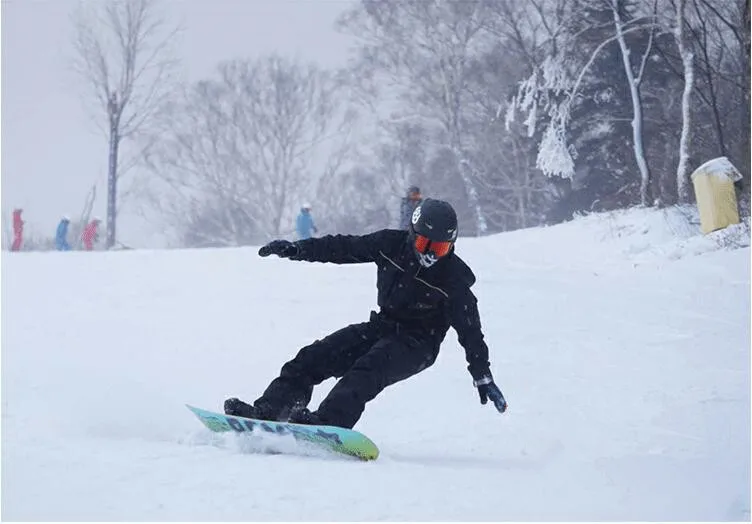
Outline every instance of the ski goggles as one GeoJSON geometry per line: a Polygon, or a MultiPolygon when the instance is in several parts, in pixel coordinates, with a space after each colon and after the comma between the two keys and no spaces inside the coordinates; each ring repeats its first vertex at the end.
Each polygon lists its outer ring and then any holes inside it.
{"type": "Polygon", "coordinates": [[[454,243],[450,241],[432,241],[427,237],[416,233],[414,245],[417,251],[421,254],[426,254],[429,252],[433,252],[439,258],[446,256],[450,251],[454,243]]]}

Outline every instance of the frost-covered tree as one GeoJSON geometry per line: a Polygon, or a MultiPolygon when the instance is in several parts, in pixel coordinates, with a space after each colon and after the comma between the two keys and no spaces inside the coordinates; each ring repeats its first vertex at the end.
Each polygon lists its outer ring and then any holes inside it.
{"type": "Polygon", "coordinates": [[[610,0],[616,39],[620,49],[632,103],[632,121],[631,121],[634,155],[640,174],[640,197],[642,205],[652,205],[651,196],[651,173],[645,156],[643,140],[643,104],[641,92],[641,86],[644,76],[648,58],[652,48],[653,38],[655,31],[655,21],[654,16],[639,18],[632,16],[626,10],[628,2],[624,0],[610,0]],[[625,37],[627,29],[647,29],[649,36],[638,56],[633,59],[632,55],[637,46],[629,46],[625,37]]]}
{"type": "Polygon", "coordinates": [[[483,176],[478,178],[478,183],[481,202],[490,231],[501,231],[536,225],[542,222],[543,210],[552,193],[551,186],[534,164],[534,140],[515,129],[507,130],[500,112],[515,89],[514,83],[509,79],[521,76],[521,70],[527,68],[522,57],[525,52],[507,37],[499,33],[499,43],[472,62],[468,76],[468,88],[469,108],[467,120],[467,134],[472,145],[470,151],[474,162],[483,176]]]}
{"type": "Polygon", "coordinates": [[[682,94],[682,128],[679,146],[679,159],[676,172],[677,188],[677,197],[680,202],[687,202],[689,198],[688,175],[688,160],[691,134],[691,98],[694,82],[694,56],[686,38],[686,27],[687,23],[686,14],[687,0],[676,0],[673,33],[677,44],[679,55],[681,59],[684,82],[684,88],[682,94]]]}
{"type": "MultiPolygon", "coordinates": [[[[573,11],[565,22],[569,30],[561,33],[556,53],[549,54],[527,79],[521,82],[518,92],[507,112],[507,122],[512,122],[521,111],[530,136],[534,135],[542,123],[536,165],[547,175],[571,180],[576,170],[575,161],[578,154],[575,137],[569,136],[579,109],[607,104],[620,89],[614,85],[610,87],[611,92],[591,88],[599,83],[598,76],[594,72],[616,45],[619,50],[624,77],[623,82],[630,94],[632,111],[631,121],[633,154],[641,175],[640,192],[642,203],[649,203],[650,175],[643,148],[641,84],[652,44],[652,36],[655,25],[651,16],[635,16],[631,4],[618,0],[604,0],[592,1],[580,0],[571,4],[573,11]],[[579,26],[589,13],[609,13],[611,20],[594,19],[583,28],[579,26]],[[629,37],[636,32],[647,33],[648,39],[633,40],[629,37]],[[592,40],[593,33],[600,35],[596,46],[583,45],[592,40]],[[641,48],[637,60],[633,60],[631,48],[641,48]]],[[[609,135],[611,123],[607,118],[588,128],[588,133],[592,136],[609,135]]],[[[606,59],[606,64],[613,70],[614,64],[606,59]]]]}
{"type": "Polygon", "coordinates": [[[747,179],[749,172],[749,3],[745,0],[685,0],[683,16],[681,12],[682,3],[677,0],[667,0],[659,5],[659,19],[664,33],[672,38],[655,38],[656,52],[660,56],[666,77],[662,92],[653,92],[658,110],[651,117],[661,116],[666,131],[670,125],[683,134],[662,132],[665,150],[658,163],[662,163],[664,158],[669,159],[673,167],[674,186],[679,200],[693,198],[685,175],[709,158],[727,155],[747,179]],[[678,146],[686,132],[686,148],[678,146]],[[677,107],[670,115],[665,109],[677,107]],[[683,18],[684,22],[680,27],[677,18],[683,18]],[[678,187],[683,179],[684,188],[678,187]],[[684,50],[680,48],[680,36],[684,50]]]}

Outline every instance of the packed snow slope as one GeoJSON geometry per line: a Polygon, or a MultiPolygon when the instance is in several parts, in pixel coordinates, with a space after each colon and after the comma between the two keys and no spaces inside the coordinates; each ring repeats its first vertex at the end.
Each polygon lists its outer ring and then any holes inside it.
{"type": "MultiPolygon", "coordinates": [[[[566,224],[459,241],[457,249],[478,274],[477,293],[495,377],[511,405],[505,416],[479,403],[453,330],[447,338],[437,363],[418,376],[389,388],[369,405],[357,427],[380,446],[382,457],[371,463],[307,454],[258,454],[237,436],[213,438],[182,404],[219,409],[227,396],[255,399],[297,349],[349,323],[364,321],[375,304],[375,266],[336,266],[257,257],[256,248],[78,253],[3,253],[2,258],[2,519],[7,520],[628,520],[741,520],[750,518],[750,252],[748,232],[738,231],[702,237],[677,211],[633,211],[585,217],[566,224]]],[[[313,407],[334,383],[329,380],[317,389],[313,407]]]]}

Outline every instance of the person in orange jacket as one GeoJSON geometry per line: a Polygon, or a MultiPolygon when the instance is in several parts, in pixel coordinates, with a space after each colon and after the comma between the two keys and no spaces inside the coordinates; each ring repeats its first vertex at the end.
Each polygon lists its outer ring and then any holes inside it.
{"type": "Polygon", "coordinates": [[[11,251],[20,251],[22,246],[23,238],[23,230],[24,222],[21,217],[22,209],[18,208],[13,211],[13,233],[14,237],[13,242],[11,247],[11,251]]]}
{"type": "Polygon", "coordinates": [[[89,251],[93,250],[93,244],[98,241],[99,236],[98,231],[98,227],[101,221],[97,218],[94,218],[90,223],[86,225],[82,233],[82,238],[85,250],[89,251]]]}

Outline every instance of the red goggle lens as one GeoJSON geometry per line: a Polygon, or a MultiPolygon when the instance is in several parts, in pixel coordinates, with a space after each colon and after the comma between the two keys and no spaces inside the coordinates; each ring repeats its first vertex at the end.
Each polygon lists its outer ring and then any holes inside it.
{"type": "Polygon", "coordinates": [[[422,235],[416,234],[415,239],[415,247],[418,252],[425,255],[428,251],[432,251],[437,257],[442,257],[448,254],[452,247],[453,243],[449,241],[432,241],[428,238],[422,235]]]}

